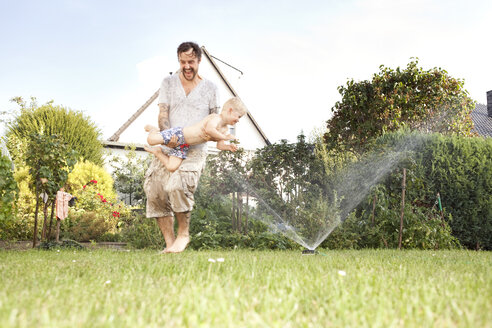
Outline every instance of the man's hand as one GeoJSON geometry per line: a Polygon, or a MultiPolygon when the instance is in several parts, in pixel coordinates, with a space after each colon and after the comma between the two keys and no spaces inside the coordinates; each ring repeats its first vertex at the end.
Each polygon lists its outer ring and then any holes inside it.
{"type": "Polygon", "coordinates": [[[178,137],[175,135],[173,135],[170,140],[165,146],[169,147],[170,148],[174,148],[178,146],[178,137]]]}

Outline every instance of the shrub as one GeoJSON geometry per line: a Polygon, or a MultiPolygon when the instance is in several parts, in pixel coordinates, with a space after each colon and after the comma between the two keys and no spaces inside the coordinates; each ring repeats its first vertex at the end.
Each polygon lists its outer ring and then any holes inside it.
{"type": "Polygon", "coordinates": [[[83,186],[92,185],[97,185],[96,190],[108,198],[116,198],[116,193],[114,190],[114,184],[113,179],[111,176],[103,167],[88,161],[83,161],[77,163],[68,177],[68,191],[77,197],[82,193],[85,187],[83,186]],[[96,180],[96,184],[92,183],[96,180]]]}
{"type": "Polygon", "coordinates": [[[416,197],[423,200],[430,199],[439,192],[441,196],[443,207],[452,215],[453,220],[449,222],[453,232],[463,245],[469,248],[492,250],[492,138],[482,138],[448,137],[433,135],[417,155],[418,161],[417,171],[427,189],[416,192],[416,197]]]}
{"type": "Polygon", "coordinates": [[[164,240],[155,219],[146,218],[143,213],[133,212],[127,217],[123,218],[123,223],[121,227],[121,239],[129,244],[136,249],[145,248],[162,249],[164,244],[164,240]]]}
{"type": "Polygon", "coordinates": [[[84,212],[86,211],[71,211],[69,217],[62,221],[61,230],[62,231],[61,236],[67,239],[71,239],[82,242],[87,242],[93,240],[98,240],[106,233],[112,229],[111,224],[105,220],[105,218],[92,211],[84,212]]]}
{"type": "Polygon", "coordinates": [[[62,141],[68,145],[70,149],[74,150],[78,153],[82,160],[88,160],[94,163],[103,164],[103,148],[102,144],[99,140],[101,134],[99,130],[91,120],[80,111],[76,111],[60,106],[56,106],[51,101],[39,107],[34,98],[29,106],[19,97],[13,99],[20,107],[20,113],[13,121],[8,124],[7,139],[7,146],[14,159],[18,160],[24,157],[26,137],[33,133],[40,133],[46,135],[57,135],[61,137],[62,141]]]}
{"type": "Polygon", "coordinates": [[[359,205],[355,217],[350,217],[330,238],[342,238],[341,244],[347,243],[353,247],[364,245],[371,247],[395,247],[395,234],[399,228],[401,194],[402,168],[407,167],[406,205],[404,214],[405,224],[403,243],[405,247],[430,248],[437,244],[439,248],[454,247],[459,244],[471,248],[492,249],[492,153],[492,139],[472,138],[457,136],[443,136],[438,134],[420,135],[401,133],[386,134],[376,142],[386,144],[393,144],[403,141],[407,144],[418,141],[414,149],[408,148],[408,157],[397,165],[393,171],[367,200],[359,205]],[[372,197],[377,194],[374,228],[368,224],[372,211],[372,197]],[[443,212],[438,214],[436,202],[438,192],[442,200],[443,212]],[[349,243],[343,236],[352,235],[348,239],[358,239],[349,243]]]}
{"type": "Polygon", "coordinates": [[[15,236],[15,231],[17,227],[14,217],[15,213],[15,209],[14,204],[17,200],[18,191],[18,187],[13,174],[11,161],[0,153],[0,239],[10,240],[15,236]]]}

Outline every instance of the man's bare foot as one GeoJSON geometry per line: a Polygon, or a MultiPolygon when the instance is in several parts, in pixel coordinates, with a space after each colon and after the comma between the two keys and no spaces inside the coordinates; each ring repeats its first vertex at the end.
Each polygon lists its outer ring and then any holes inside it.
{"type": "Polygon", "coordinates": [[[180,252],[184,251],[190,240],[189,236],[187,234],[186,236],[178,235],[178,236],[172,246],[166,249],[166,253],[180,253],[180,252]]]}
{"type": "Polygon", "coordinates": [[[144,128],[146,132],[157,131],[158,133],[159,129],[157,127],[147,124],[144,128]]]}

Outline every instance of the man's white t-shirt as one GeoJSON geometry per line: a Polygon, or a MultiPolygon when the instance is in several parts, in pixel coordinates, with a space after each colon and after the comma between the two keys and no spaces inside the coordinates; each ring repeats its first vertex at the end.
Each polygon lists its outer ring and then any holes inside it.
{"type": "MultiPolygon", "coordinates": [[[[170,127],[183,127],[195,124],[211,113],[217,113],[219,108],[218,90],[215,84],[208,80],[203,78],[195,88],[187,95],[186,94],[179,77],[180,72],[167,77],[162,81],[158,99],[158,104],[162,103],[170,105],[169,113],[170,127]]],[[[201,161],[206,157],[207,143],[191,146],[186,160],[181,165],[185,167],[192,164],[192,162],[201,161]]]]}

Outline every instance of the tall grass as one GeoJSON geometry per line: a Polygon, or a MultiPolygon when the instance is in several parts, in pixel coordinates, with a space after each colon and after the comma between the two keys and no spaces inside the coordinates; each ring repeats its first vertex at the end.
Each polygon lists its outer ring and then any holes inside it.
{"type": "Polygon", "coordinates": [[[108,250],[86,251],[10,251],[0,251],[0,327],[239,327],[441,327],[492,327],[492,253],[460,251],[405,251],[383,250],[348,251],[326,251],[316,256],[302,256],[299,251],[218,251],[208,252],[187,251],[181,254],[160,255],[153,251],[118,251],[108,250]],[[223,257],[223,262],[208,262],[223,257]]]}

